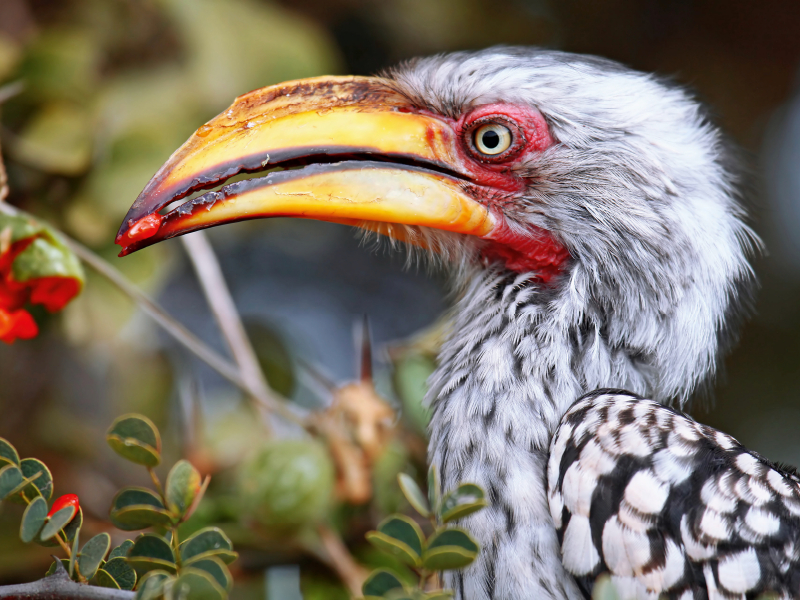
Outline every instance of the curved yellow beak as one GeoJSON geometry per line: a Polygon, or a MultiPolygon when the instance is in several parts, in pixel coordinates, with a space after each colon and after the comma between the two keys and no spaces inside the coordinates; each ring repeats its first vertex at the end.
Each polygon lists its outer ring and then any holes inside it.
{"type": "Polygon", "coordinates": [[[455,132],[445,120],[421,113],[381,78],[325,77],[296,81],[265,88],[240,96],[230,108],[203,126],[166,162],[131,206],[115,241],[122,246],[121,256],[170,237],[224,223],[263,217],[286,216],[316,219],[365,227],[403,240],[403,225],[423,226],[483,237],[493,229],[493,218],[487,208],[475,199],[474,187],[459,166],[455,132]],[[190,199],[163,215],[163,208],[200,190],[216,188],[233,176],[242,172],[263,174],[190,199]]]}

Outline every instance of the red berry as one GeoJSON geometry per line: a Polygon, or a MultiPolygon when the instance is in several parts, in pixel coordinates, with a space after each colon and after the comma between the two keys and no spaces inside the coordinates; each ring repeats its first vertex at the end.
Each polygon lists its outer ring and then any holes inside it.
{"type": "Polygon", "coordinates": [[[53,504],[47,515],[48,519],[56,513],[64,508],[71,507],[73,512],[70,518],[70,522],[75,516],[79,509],[79,497],[75,494],[67,494],[58,498],[53,504]]]}

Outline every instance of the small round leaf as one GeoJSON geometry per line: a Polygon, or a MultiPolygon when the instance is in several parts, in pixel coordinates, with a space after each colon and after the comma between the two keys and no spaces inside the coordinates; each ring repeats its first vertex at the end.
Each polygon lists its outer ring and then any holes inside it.
{"type": "Polygon", "coordinates": [[[125,558],[121,556],[117,556],[109,559],[103,566],[102,570],[112,577],[121,590],[131,590],[135,587],[137,578],[134,569],[130,566],[125,558]]]}
{"type": "Polygon", "coordinates": [[[217,527],[206,527],[197,532],[182,543],[179,549],[182,561],[185,565],[195,560],[199,560],[213,556],[217,557],[227,564],[229,564],[235,560],[237,555],[233,550],[232,543],[222,530],[217,527]]]}
{"type": "Polygon", "coordinates": [[[111,545],[110,535],[104,532],[93,537],[84,544],[78,556],[78,567],[81,574],[84,578],[91,579],[95,575],[111,545]]]}
{"type": "Polygon", "coordinates": [[[97,571],[90,583],[95,586],[118,590],[122,589],[116,580],[108,572],[101,568],[97,570],[97,571]]]}
{"type": "Polygon", "coordinates": [[[463,568],[474,560],[479,550],[477,542],[465,531],[459,528],[439,529],[430,539],[426,550],[423,556],[423,567],[430,570],[445,570],[463,568]]]}
{"type": "Polygon", "coordinates": [[[408,474],[402,473],[398,475],[398,482],[404,495],[413,508],[423,517],[429,517],[431,513],[430,507],[427,499],[415,481],[408,474]]]}
{"type": "Polygon", "coordinates": [[[192,505],[201,488],[202,480],[200,474],[192,464],[185,460],[179,460],[168,473],[165,492],[168,509],[178,517],[184,517],[192,505]]]}
{"type": "MultiPolygon", "coordinates": [[[[73,541],[77,533],[83,525],[83,515],[81,507],[79,508],[77,513],[73,519],[62,529],[67,542],[73,541]]],[[[33,541],[41,546],[50,547],[54,547],[59,545],[54,537],[46,540],[42,539],[42,534],[40,531],[40,535],[33,541]]]]}
{"type": "Polygon", "coordinates": [[[159,496],[150,490],[138,487],[128,487],[119,491],[112,501],[112,506],[110,514],[110,519],[115,526],[123,530],[130,531],[142,529],[156,525],[167,525],[172,523],[172,516],[165,508],[159,496]]]}
{"type": "Polygon", "coordinates": [[[146,533],[141,535],[134,541],[134,545],[129,551],[127,559],[129,564],[139,573],[145,573],[152,570],[163,570],[172,573],[176,572],[175,557],[169,542],[164,538],[156,534],[150,533],[146,533]]]}
{"type": "Polygon", "coordinates": [[[20,465],[20,461],[19,456],[14,446],[4,438],[0,438],[0,466],[4,466],[7,464],[12,464],[18,466],[20,465]]]}
{"type": "Polygon", "coordinates": [[[423,559],[423,565],[426,570],[439,571],[463,568],[472,563],[477,556],[477,553],[469,551],[457,546],[442,546],[426,552],[423,559]]]}
{"type": "Polygon", "coordinates": [[[217,557],[210,557],[191,562],[191,568],[204,571],[211,575],[218,584],[225,590],[229,592],[233,583],[233,579],[225,563],[217,557]]]}
{"type": "Polygon", "coordinates": [[[419,525],[410,518],[404,515],[393,515],[382,521],[378,526],[378,531],[405,544],[414,552],[418,555],[421,555],[424,543],[424,535],[419,525]]]}
{"type": "Polygon", "coordinates": [[[26,485],[20,468],[15,465],[3,463],[6,465],[0,471],[0,500],[3,500],[12,494],[17,493],[26,485]]]}
{"type": "Polygon", "coordinates": [[[380,597],[393,590],[402,590],[404,587],[398,576],[388,569],[378,569],[370,574],[362,586],[362,593],[366,596],[376,596],[380,597]]]}
{"type": "Polygon", "coordinates": [[[162,570],[156,570],[148,572],[144,575],[139,583],[136,595],[134,600],[155,600],[163,595],[163,590],[165,585],[175,578],[169,573],[162,570]]]}
{"type": "Polygon", "coordinates": [[[158,525],[170,525],[173,521],[173,516],[167,511],[162,509],[160,510],[147,505],[134,505],[110,512],[110,520],[116,527],[124,531],[135,531],[158,525]]]}
{"type": "Polygon", "coordinates": [[[443,523],[448,523],[465,517],[479,511],[488,506],[488,502],[485,500],[480,500],[473,503],[469,503],[459,504],[446,511],[443,511],[441,517],[443,523]]]}
{"type": "Polygon", "coordinates": [[[48,509],[47,502],[41,497],[36,497],[27,507],[23,515],[20,530],[20,537],[23,542],[28,543],[33,541],[37,536],[44,525],[48,509]]]}
{"type": "Polygon", "coordinates": [[[28,498],[38,495],[49,501],[52,496],[53,490],[53,480],[52,475],[48,467],[40,460],[33,458],[26,458],[21,461],[20,467],[24,477],[28,479],[34,478],[32,482],[23,490],[28,498]]]}
{"type": "Polygon", "coordinates": [[[205,571],[199,570],[192,567],[182,569],[172,588],[173,598],[185,598],[188,600],[224,600],[228,597],[225,591],[214,578],[212,575],[205,571]]]}
{"type": "Polygon", "coordinates": [[[74,508],[69,506],[60,510],[53,514],[45,524],[41,531],[40,540],[46,541],[53,537],[73,519],[76,515],[74,508]]]}
{"type": "Polygon", "coordinates": [[[113,422],[107,433],[107,441],[113,450],[127,460],[150,467],[157,466],[160,462],[161,439],[158,430],[150,420],[140,415],[123,415],[113,422]]]}
{"type": "Polygon", "coordinates": [[[465,530],[455,527],[438,529],[430,539],[428,543],[428,550],[444,546],[458,546],[468,551],[477,553],[479,549],[477,542],[465,530]]]}
{"type": "Polygon", "coordinates": [[[460,485],[454,490],[445,496],[442,502],[441,511],[441,515],[442,521],[446,523],[453,520],[460,518],[477,511],[488,505],[485,499],[485,494],[482,488],[474,484],[468,483],[460,485]]]}
{"type": "Polygon", "coordinates": [[[120,557],[126,557],[130,549],[133,545],[133,540],[125,540],[122,544],[112,549],[107,559],[109,562],[115,558],[120,557]]]}
{"type": "Polygon", "coordinates": [[[421,557],[416,553],[406,544],[396,539],[377,531],[372,531],[365,535],[366,539],[378,549],[393,555],[410,565],[416,567],[421,566],[421,557]]]}

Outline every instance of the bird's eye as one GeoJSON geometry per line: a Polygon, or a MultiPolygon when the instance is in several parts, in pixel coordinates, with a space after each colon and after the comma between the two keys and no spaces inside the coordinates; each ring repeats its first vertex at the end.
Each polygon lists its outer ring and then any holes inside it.
{"type": "Polygon", "coordinates": [[[512,143],[512,135],[510,130],[503,125],[495,123],[490,123],[481,126],[474,132],[474,144],[476,149],[483,154],[492,156],[500,154],[508,149],[512,143]]]}

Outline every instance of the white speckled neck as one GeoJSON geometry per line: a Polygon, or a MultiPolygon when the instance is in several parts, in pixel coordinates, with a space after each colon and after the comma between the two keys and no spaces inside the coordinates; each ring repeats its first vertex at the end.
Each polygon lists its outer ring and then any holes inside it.
{"type": "Polygon", "coordinates": [[[465,572],[448,576],[448,583],[463,600],[519,600],[525,598],[571,598],[582,597],[573,579],[564,569],[546,497],[546,471],[550,440],[564,413],[581,394],[598,387],[623,387],[646,393],[645,377],[623,349],[610,350],[599,330],[581,326],[583,310],[574,310],[571,315],[558,309],[565,293],[544,289],[529,277],[494,271],[477,274],[457,305],[453,333],[440,354],[440,367],[432,378],[431,460],[440,470],[445,491],[464,481],[480,484],[489,494],[490,507],[463,522],[483,546],[480,559],[465,572]]]}

